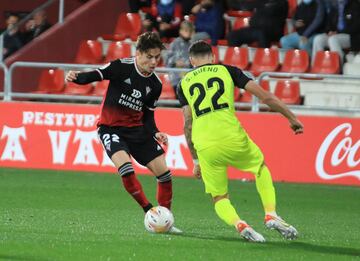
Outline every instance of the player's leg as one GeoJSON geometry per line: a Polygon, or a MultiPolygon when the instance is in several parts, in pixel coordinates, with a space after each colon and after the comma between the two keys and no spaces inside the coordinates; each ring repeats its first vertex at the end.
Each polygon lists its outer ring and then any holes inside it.
{"type": "Polygon", "coordinates": [[[234,142],[234,149],[237,150],[236,157],[231,160],[232,161],[231,165],[235,166],[241,170],[253,173],[255,176],[256,187],[261,199],[265,214],[265,223],[266,227],[277,230],[286,238],[292,239],[296,237],[297,233],[296,229],[285,222],[276,214],[276,197],[271,175],[269,170],[264,163],[264,158],[262,152],[252,140],[247,135],[243,137],[243,141],[238,143],[234,142]]]}
{"type": "Polygon", "coordinates": [[[152,204],[148,200],[145,195],[143,190],[141,184],[137,178],[134,171],[129,154],[129,150],[126,142],[121,138],[119,133],[113,128],[109,128],[102,125],[98,130],[98,134],[100,139],[107,154],[114,164],[118,171],[121,177],[123,185],[126,190],[138,203],[142,207],[145,212],[151,208],[152,204]]]}
{"type": "Polygon", "coordinates": [[[153,138],[149,138],[144,142],[140,144],[138,143],[128,143],[131,154],[135,159],[138,162],[142,165],[147,167],[157,178],[157,200],[160,205],[165,207],[169,209],[171,208],[172,194],[172,176],[170,170],[167,168],[165,158],[165,152],[157,141],[153,138]]]}
{"type": "Polygon", "coordinates": [[[259,242],[264,242],[265,240],[262,235],[253,230],[245,221],[241,219],[230,201],[228,194],[228,187],[227,168],[226,164],[221,161],[221,153],[219,153],[219,148],[209,148],[199,152],[198,153],[199,160],[201,168],[202,178],[205,185],[205,192],[211,194],[213,199],[215,211],[219,218],[229,225],[235,227],[242,237],[250,241],[259,242]]]}
{"type": "Polygon", "coordinates": [[[122,180],[123,185],[126,190],[137,202],[143,209],[145,213],[153,206],[146,197],[141,184],[137,178],[134,171],[133,167],[131,163],[131,160],[127,152],[123,151],[118,151],[112,155],[111,159],[117,168],[122,180]]]}
{"type": "Polygon", "coordinates": [[[167,209],[171,209],[172,195],[172,176],[170,170],[167,168],[164,154],[162,154],[151,161],[146,165],[148,169],[152,171],[152,173],[156,176],[157,182],[157,195],[156,193],[157,200],[160,206],[163,206],[169,208],[167,209]]]}
{"type": "Polygon", "coordinates": [[[265,213],[265,218],[264,222],[266,227],[269,229],[273,229],[279,232],[284,238],[292,240],[296,238],[298,234],[297,230],[291,225],[285,222],[281,217],[277,215],[275,207],[276,207],[275,190],[273,186],[271,175],[269,170],[265,164],[263,164],[259,171],[255,176],[257,189],[262,201],[265,213]]]}

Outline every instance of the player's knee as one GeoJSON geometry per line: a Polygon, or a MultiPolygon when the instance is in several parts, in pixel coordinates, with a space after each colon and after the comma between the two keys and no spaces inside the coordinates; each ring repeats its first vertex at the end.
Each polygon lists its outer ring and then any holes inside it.
{"type": "Polygon", "coordinates": [[[169,182],[172,180],[172,176],[170,170],[169,170],[164,173],[156,177],[158,182],[162,183],[169,182]]]}
{"type": "Polygon", "coordinates": [[[127,162],[125,163],[118,168],[118,172],[122,178],[123,177],[129,176],[135,173],[132,165],[130,162],[127,162]]]}
{"type": "Polygon", "coordinates": [[[223,199],[228,199],[228,197],[229,199],[228,194],[223,194],[225,195],[221,195],[213,196],[213,202],[214,204],[219,201],[223,199]]]}

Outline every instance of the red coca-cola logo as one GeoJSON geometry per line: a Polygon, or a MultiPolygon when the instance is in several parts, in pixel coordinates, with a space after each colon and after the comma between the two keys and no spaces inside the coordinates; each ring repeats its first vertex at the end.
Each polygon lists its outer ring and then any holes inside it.
{"type": "Polygon", "coordinates": [[[321,145],[317,154],[316,161],[316,169],[317,173],[322,179],[329,180],[345,177],[351,176],[356,177],[360,180],[360,140],[353,139],[351,136],[352,129],[352,125],[349,123],[345,123],[338,126],[328,134],[321,145]],[[346,171],[335,171],[336,167],[340,165],[341,164],[346,166],[346,171]],[[330,168],[325,168],[325,165],[330,165],[330,168]],[[328,160],[331,164],[326,164],[328,160]]]}

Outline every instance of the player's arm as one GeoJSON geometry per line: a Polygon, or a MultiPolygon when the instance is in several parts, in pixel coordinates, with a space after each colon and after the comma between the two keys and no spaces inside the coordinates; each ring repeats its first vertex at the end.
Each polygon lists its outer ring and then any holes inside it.
{"type": "Polygon", "coordinates": [[[154,112],[156,108],[157,100],[158,100],[160,95],[160,90],[159,93],[156,93],[152,94],[152,97],[149,102],[148,101],[145,107],[144,105],[143,114],[143,122],[146,129],[160,142],[165,145],[168,145],[168,138],[166,133],[162,132],[157,128],[154,116],[154,112]]]}
{"type": "Polygon", "coordinates": [[[95,81],[101,81],[105,79],[107,80],[111,80],[113,76],[119,73],[121,73],[121,60],[116,60],[112,62],[105,65],[104,66],[92,71],[87,72],[73,71],[69,71],[66,76],[65,80],[68,82],[73,82],[79,84],[86,84],[91,83],[95,81]]]}
{"type": "Polygon", "coordinates": [[[289,120],[290,126],[294,130],[295,134],[303,133],[303,126],[301,122],[297,120],[296,116],[289,110],[287,106],[274,95],[270,92],[266,91],[248,77],[238,68],[233,66],[225,65],[229,72],[233,80],[235,86],[246,90],[257,97],[257,98],[266,104],[273,110],[280,113],[289,120]]]}
{"type": "Polygon", "coordinates": [[[184,132],[188,147],[192,156],[194,165],[193,174],[198,178],[202,177],[201,176],[201,172],[200,168],[197,154],[192,141],[192,122],[193,122],[191,109],[183,93],[181,85],[181,81],[178,85],[177,89],[177,93],[179,101],[182,106],[184,118],[184,132]]]}
{"type": "Polygon", "coordinates": [[[280,113],[285,117],[287,118],[290,124],[290,126],[296,134],[304,133],[303,132],[303,126],[302,124],[297,118],[288,108],[288,107],[273,94],[267,91],[262,88],[258,84],[251,80],[245,85],[245,89],[258,98],[264,103],[269,106],[272,110],[280,113]]]}
{"type": "Polygon", "coordinates": [[[73,82],[79,84],[87,84],[96,81],[100,81],[102,80],[101,76],[98,71],[94,70],[96,71],[85,72],[75,71],[69,71],[66,76],[65,80],[68,82],[73,82]]]}
{"type": "Polygon", "coordinates": [[[145,127],[157,140],[165,145],[168,145],[168,139],[167,134],[160,131],[157,128],[154,116],[154,109],[149,108],[145,108],[143,112],[144,113],[143,118],[143,122],[145,127]]]}
{"type": "Polygon", "coordinates": [[[197,178],[201,178],[201,171],[199,163],[197,154],[192,141],[192,114],[191,109],[189,105],[185,105],[184,107],[183,105],[184,123],[184,132],[187,143],[193,159],[194,166],[193,173],[197,178]]]}

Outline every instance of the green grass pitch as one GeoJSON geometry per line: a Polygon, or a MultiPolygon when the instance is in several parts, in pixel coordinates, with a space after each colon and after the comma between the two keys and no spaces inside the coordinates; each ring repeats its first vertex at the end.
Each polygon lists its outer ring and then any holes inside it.
{"type": "MultiPolygon", "coordinates": [[[[145,231],[143,223],[144,213],[127,194],[123,188],[120,179],[117,175],[91,173],[9,169],[0,168],[0,260],[172,260],[345,260],[360,260],[360,187],[352,187],[277,183],[278,212],[290,223],[297,227],[301,237],[295,241],[285,241],[276,232],[266,230],[263,224],[263,215],[261,205],[253,182],[230,181],[230,189],[231,199],[241,216],[267,239],[267,243],[259,244],[244,242],[232,227],[225,226],[216,216],[209,196],[204,194],[202,182],[191,178],[174,178],[174,195],[173,208],[176,226],[184,230],[184,235],[152,234],[145,231]]],[[[139,176],[146,193],[151,201],[155,203],[155,178],[148,176],[139,176]]]]}

